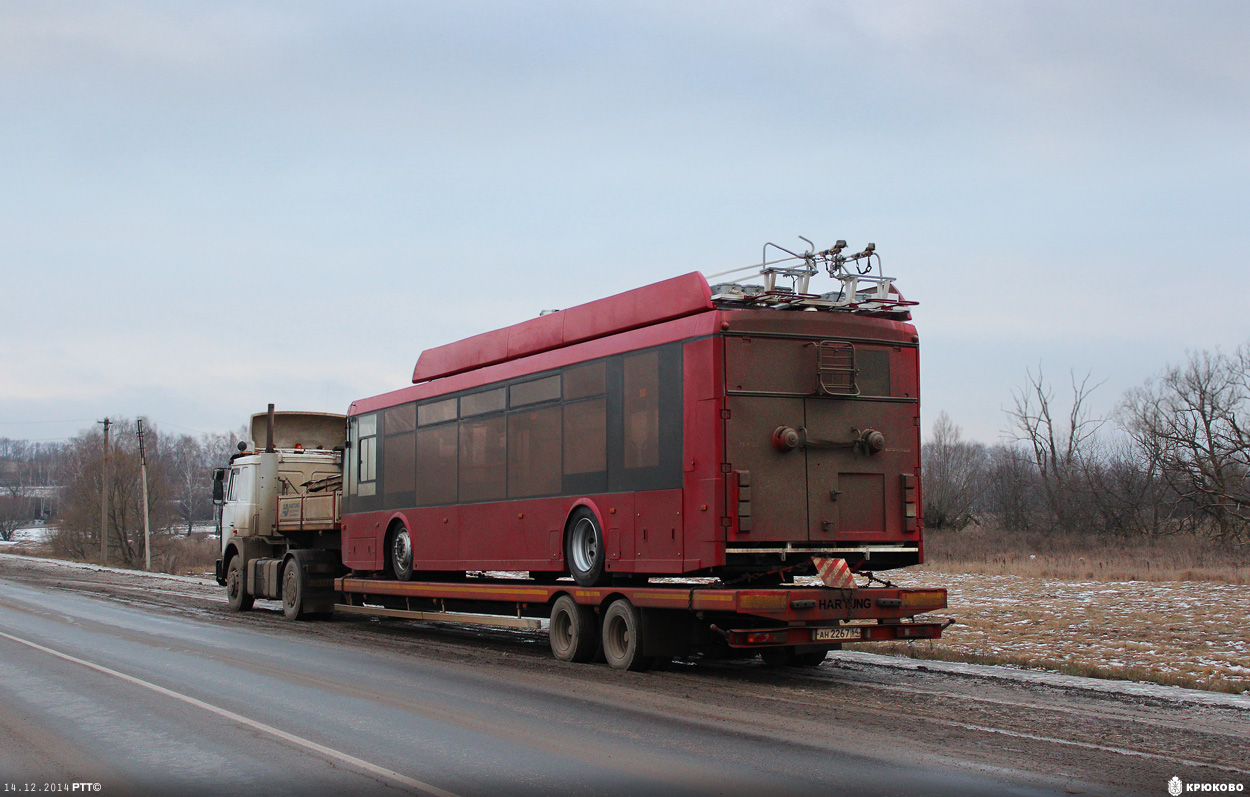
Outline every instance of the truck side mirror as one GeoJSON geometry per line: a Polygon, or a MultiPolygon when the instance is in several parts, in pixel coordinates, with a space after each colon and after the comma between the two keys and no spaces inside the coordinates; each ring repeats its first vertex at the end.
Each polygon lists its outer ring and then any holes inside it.
{"type": "Polygon", "coordinates": [[[212,498],[215,505],[224,505],[225,483],[226,468],[217,468],[213,470],[213,477],[212,498]]]}

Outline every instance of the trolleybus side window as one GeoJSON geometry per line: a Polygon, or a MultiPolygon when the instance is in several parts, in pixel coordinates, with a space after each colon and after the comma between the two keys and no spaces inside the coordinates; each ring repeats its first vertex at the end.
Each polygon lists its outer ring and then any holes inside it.
{"type": "Polygon", "coordinates": [[[425,426],[457,419],[457,399],[452,398],[425,404],[418,407],[417,414],[418,426],[425,426]]]}
{"type": "Polygon", "coordinates": [[[563,396],[566,401],[603,395],[606,391],[606,362],[601,360],[583,365],[570,368],[565,371],[563,377],[564,381],[563,396]]]}
{"type": "MultiPolygon", "coordinates": [[[[420,428],[416,434],[416,503],[421,506],[453,504],[458,500],[458,424],[451,422],[420,428]]],[[[450,399],[450,403],[454,406],[457,399],[450,399]]]]}
{"type": "Polygon", "coordinates": [[[608,412],[607,389],[607,362],[602,360],[566,369],[563,375],[563,490],[564,494],[601,492],[607,489],[608,412]]]}
{"type": "Polygon", "coordinates": [[[373,496],[376,492],[376,481],[377,419],[376,414],[359,416],[357,423],[358,445],[356,451],[357,491],[360,496],[373,496]]]}
{"type": "Polygon", "coordinates": [[[515,384],[509,388],[509,407],[514,408],[561,399],[561,384],[560,373],[539,379],[515,384]]]}
{"type": "Polygon", "coordinates": [[[628,469],[646,468],[658,466],[660,458],[659,433],[660,404],[659,399],[659,352],[654,350],[635,355],[624,358],[624,467],[628,469]]]}
{"type": "Polygon", "coordinates": [[[563,425],[563,469],[565,475],[575,475],[606,472],[607,455],[607,405],[604,396],[566,404],[564,408],[563,425]]]}
{"type": "MultiPolygon", "coordinates": [[[[506,494],[506,416],[499,415],[479,420],[462,420],[459,426],[459,500],[463,502],[479,501],[504,498],[506,494]]],[[[462,411],[465,400],[465,396],[462,400],[462,411]]]]}
{"type": "MultiPolygon", "coordinates": [[[[562,423],[562,409],[558,404],[544,408],[514,412],[508,414],[508,437],[507,446],[508,472],[507,476],[509,497],[527,497],[559,494],[562,490],[561,443],[562,423]]],[[[557,389],[559,384],[557,375],[556,380],[557,389]]]]}
{"type": "Polygon", "coordinates": [[[382,427],[383,437],[381,475],[385,494],[390,497],[388,504],[412,504],[415,500],[415,450],[416,406],[413,402],[384,410],[382,427]]]}
{"type": "Polygon", "coordinates": [[[505,388],[499,388],[462,396],[460,400],[460,414],[462,418],[503,410],[505,405],[505,388]]]}

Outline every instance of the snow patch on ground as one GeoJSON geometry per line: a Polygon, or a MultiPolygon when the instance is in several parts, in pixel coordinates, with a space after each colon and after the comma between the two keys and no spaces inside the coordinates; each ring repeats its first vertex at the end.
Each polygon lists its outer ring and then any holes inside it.
{"type": "Polygon", "coordinates": [[[832,652],[830,661],[916,671],[947,673],[1002,680],[1046,685],[1058,688],[1137,696],[1203,705],[1229,707],[1250,711],[1250,696],[1191,689],[1175,686],[1141,682],[1097,679],[1036,670],[1029,670],[1003,666],[980,665],[934,660],[919,660],[848,650],[832,652]]]}
{"type": "Polygon", "coordinates": [[[52,529],[44,525],[35,525],[17,529],[14,533],[12,541],[0,541],[0,550],[7,550],[46,542],[51,533],[52,529]]]}
{"type": "Polygon", "coordinates": [[[1073,665],[1112,668],[1141,668],[1166,676],[1180,676],[1197,679],[1246,679],[1250,641],[1250,590],[1246,586],[1197,582],[1110,582],[1074,581],[1006,575],[956,574],[916,571],[892,571],[888,577],[901,587],[945,587],[948,591],[948,608],[945,612],[959,621],[931,645],[964,654],[1019,657],[1073,665]]]}
{"type": "Polygon", "coordinates": [[[109,572],[133,576],[140,575],[151,578],[193,583],[218,587],[217,583],[214,579],[161,573],[155,572],[149,573],[128,569],[103,566],[97,564],[76,562],[10,553],[0,553],[0,573],[3,573],[3,566],[6,561],[21,561],[50,567],[84,571],[109,572]]]}

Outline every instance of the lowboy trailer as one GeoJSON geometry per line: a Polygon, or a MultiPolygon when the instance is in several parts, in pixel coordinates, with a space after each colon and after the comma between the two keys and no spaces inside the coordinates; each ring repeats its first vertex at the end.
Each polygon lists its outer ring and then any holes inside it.
{"type": "Polygon", "coordinates": [[[747,588],[691,583],[673,583],[632,587],[582,588],[571,582],[542,585],[519,580],[470,579],[460,583],[417,582],[340,578],[332,582],[340,603],[333,607],[338,611],[442,622],[468,623],[538,630],[546,617],[552,654],[562,661],[591,662],[601,655],[613,668],[641,670],[661,661],[698,654],[714,656],[734,651],[757,652],[770,665],[815,666],[843,643],[940,638],[944,622],[915,620],[916,615],[946,607],[946,590],[881,587],[841,589],[823,587],[747,588]]]}

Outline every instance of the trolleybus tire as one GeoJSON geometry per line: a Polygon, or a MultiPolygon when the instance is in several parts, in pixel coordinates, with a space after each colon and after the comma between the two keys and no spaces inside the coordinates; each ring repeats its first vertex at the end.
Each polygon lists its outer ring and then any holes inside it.
{"type": "Polygon", "coordinates": [[[570,574],[579,586],[586,587],[606,586],[610,583],[611,575],[605,572],[606,553],[602,529],[593,512],[585,507],[580,507],[571,514],[565,538],[565,558],[570,574]]]}
{"type": "Polygon", "coordinates": [[[241,555],[237,554],[231,558],[227,567],[226,582],[226,589],[229,608],[234,612],[250,611],[254,603],[254,597],[246,592],[245,575],[243,565],[243,559],[241,555]]]}
{"type": "Polygon", "coordinates": [[[586,663],[594,659],[599,649],[599,634],[598,619],[592,608],[578,604],[568,595],[562,595],[553,603],[549,628],[549,640],[552,652],[556,659],[567,662],[586,663]]]}
{"type": "Polygon", "coordinates": [[[413,560],[414,556],[411,536],[405,524],[397,522],[388,536],[388,561],[391,572],[398,581],[410,581],[413,574],[413,560]]]}
{"type": "Polygon", "coordinates": [[[628,599],[619,598],[610,605],[603,615],[602,636],[603,650],[607,663],[615,669],[641,671],[648,669],[654,664],[654,659],[642,654],[644,629],[640,612],[628,599]]]}

